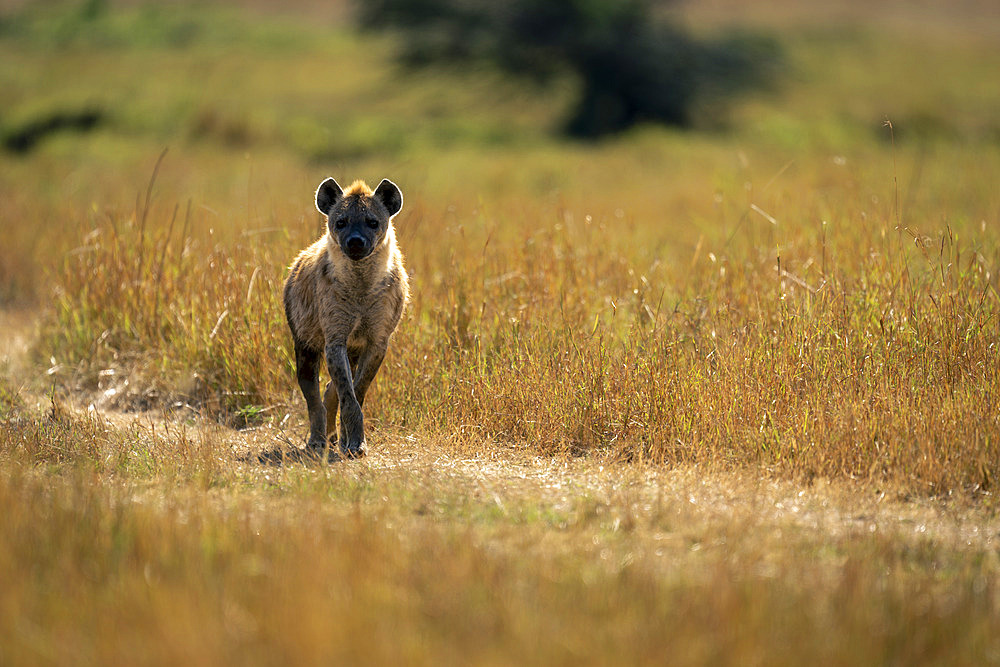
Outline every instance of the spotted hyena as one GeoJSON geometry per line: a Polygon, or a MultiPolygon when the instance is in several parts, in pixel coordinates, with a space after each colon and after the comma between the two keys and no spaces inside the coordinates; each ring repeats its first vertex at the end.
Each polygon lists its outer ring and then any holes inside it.
{"type": "Polygon", "coordinates": [[[338,406],[340,410],[339,449],[348,457],[364,456],[366,446],[362,408],[366,392],[382,363],[390,337],[399,321],[408,297],[408,278],[396,240],[392,220],[402,207],[401,189],[385,178],[374,191],[360,180],[343,190],[333,178],[326,178],[316,191],[315,205],[327,218],[327,230],[323,237],[301,252],[292,264],[284,289],[284,305],[294,344],[298,383],[306,401],[310,425],[307,448],[320,453],[327,447],[329,434],[334,433],[338,406]],[[319,380],[320,362],[324,357],[331,378],[321,401],[319,380]]]}

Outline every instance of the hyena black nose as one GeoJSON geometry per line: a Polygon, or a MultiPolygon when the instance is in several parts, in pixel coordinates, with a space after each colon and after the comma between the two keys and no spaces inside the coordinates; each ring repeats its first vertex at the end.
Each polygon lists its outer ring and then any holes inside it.
{"type": "Polygon", "coordinates": [[[353,258],[358,258],[366,254],[368,249],[366,240],[363,236],[355,235],[350,237],[346,240],[345,247],[347,254],[353,258]]]}

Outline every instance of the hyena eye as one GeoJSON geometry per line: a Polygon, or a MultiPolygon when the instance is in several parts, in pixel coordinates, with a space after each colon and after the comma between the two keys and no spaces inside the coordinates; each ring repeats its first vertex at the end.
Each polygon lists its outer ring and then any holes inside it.
{"type": "Polygon", "coordinates": [[[366,221],[368,226],[373,229],[377,229],[379,225],[379,221],[377,219],[373,218],[368,218],[366,221]]]}
{"type": "Polygon", "coordinates": [[[334,225],[336,229],[343,229],[346,225],[346,221],[344,218],[340,218],[336,220],[334,225]]]}

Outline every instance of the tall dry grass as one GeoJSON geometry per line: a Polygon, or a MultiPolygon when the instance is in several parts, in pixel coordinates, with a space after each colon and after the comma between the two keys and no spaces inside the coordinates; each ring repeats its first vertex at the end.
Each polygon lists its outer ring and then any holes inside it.
{"type": "MultiPolygon", "coordinates": [[[[998,471],[998,308],[994,238],[984,231],[965,242],[946,224],[931,236],[893,219],[862,225],[846,212],[832,222],[782,223],[756,203],[744,208],[727,238],[702,239],[686,260],[663,262],[657,257],[670,235],[650,220],[627,219],[622,211],[598,220],[563,207],[508,199],[478,210],[474,222],[436,217],[417,193],[410,195],[411,215],[398,223],[415,284],[414,300],[393,346],[368,409],[378,427],[452,437],[457,442],[496,442],[545,453],[595,451],[631,459],[725,467],[756,466],[798,476],[846,477],[890,481],[918,493],[991,489],[998,471]]],[[[227,244],[191,236],[191,207],[149,207],[145,193],[131,215],[89,220],[60,272],[56,309],[38,349],[58,351],[60,364],[76,364],[76,382],[96,388],[100,371],[132,374],[132,386],[158,388],[145,402],[186,401],[230,420],[300,412],[279,296],[286,263],[310,237],[307,229],[261,237],[236,233],[227,244]]]]}

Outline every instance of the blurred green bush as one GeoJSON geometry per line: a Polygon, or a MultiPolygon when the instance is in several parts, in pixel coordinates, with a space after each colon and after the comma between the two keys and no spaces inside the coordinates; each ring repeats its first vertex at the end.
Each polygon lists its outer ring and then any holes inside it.
{"type": "Polygon", "coordinates": [[[359,4],[359,22],[368,29],[395,29],[402,37],[401,57],[406,63],[417,66],[443,62],[461,64],[486,61],[495,63],[505,70],[542,80],[566,71],[579,78],[581,93],[565,124],[565,131],[573,136],[595,137],[620,131],[644,120],[689,127],[695,120],[736,92],[770,83],[777,71],[781,58],[775,42],[760,35],[736,34],[714,39],[698,38],[663,19],[652,0],[513,0],[499,4],[483,0],[372,0],[359,4]]]}

